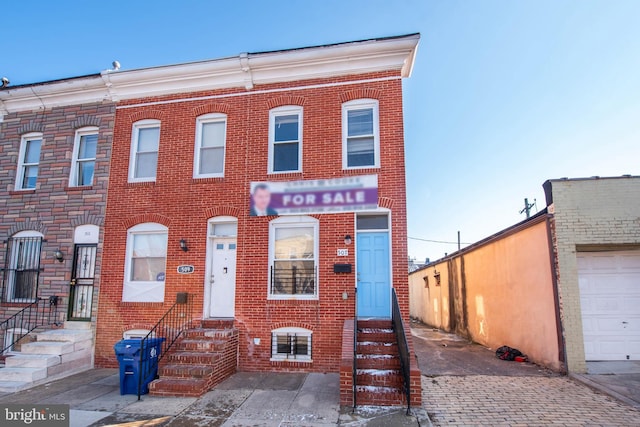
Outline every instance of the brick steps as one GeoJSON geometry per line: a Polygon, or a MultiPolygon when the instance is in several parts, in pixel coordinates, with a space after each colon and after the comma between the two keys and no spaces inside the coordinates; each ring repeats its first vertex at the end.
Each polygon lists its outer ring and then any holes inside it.
{"type": "Polygon", "coordinates": [[[233,320],[223,319],[202,320],[202,326],[185,331],[179,340],[162,361],[159,370],[159,379],[155,380],[149,384],[149,394],[157,396],[199,397],[221,382],[236,371],[236,367],[238,344],[238,331],[233,328],[233,320]]]}
{"type": "Polygon", "coordinates": [[[396,338],[391,321],[385,320],[367,320],[358,322],[357,340],[356,379],[356,397],[358,405],[372,405],[389,406],[405,404],[406,400],[403,390],[403,379],[400,369],[400,362],[396,338]]]}

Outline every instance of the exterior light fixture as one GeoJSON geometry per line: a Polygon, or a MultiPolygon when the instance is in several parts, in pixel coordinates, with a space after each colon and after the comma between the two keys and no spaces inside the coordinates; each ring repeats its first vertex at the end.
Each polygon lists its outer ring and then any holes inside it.
{"type": "Polygon", "coordinates": [[[53,253],[54,257],[58,262],[62,263],[64,260],[64,256],[60,249],[58,249],[53,253]]]}
{"type": "Polygon", "coordinates": [[[187,252],[188,250],[188,248],[186,240],[184,238],[180,240],[179,244],[182,251],[187,252]]]}
{"type": "Polygon", "coordinates": [[[344,241],[345,245],[349,245],[353,242],[352,241],[351,235],[347,234],[346,236],[345,234],[344,241]]]}

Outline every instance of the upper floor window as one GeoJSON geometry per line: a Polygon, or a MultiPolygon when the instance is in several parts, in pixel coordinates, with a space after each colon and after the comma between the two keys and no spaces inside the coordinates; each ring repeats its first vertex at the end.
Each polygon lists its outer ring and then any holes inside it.
{"type": "Polygon", "coordinates": [[[132,139],[129,170],[129,182],[134,182],[155,181],[156,177],[160,131],[160,121],[148,119],[134,123],[132,133],[132,139]]]}
{"type": "Polygon", "coordinates": [[[22,136],[20,148],[15,190],[35,189],[38,175],[40,155],[42,142],[42,133],[30,133],[22,136]]]}
{"type": "Polygon", "coordinates": [[[226,137],[226,116],[223,114],[208,114],[197,119],[196,138],[194,161],[194,177],[198,178],[209,177],[222,177],[224,174],[224,168],[226,137]]]}
{"type": "Polygon", "coordinates": [[[306,216],[283,216],[270,222],[270,240],[269,244],[270,262],[270,287],[269,296],[273,298],[317,298],[318,292],[317,282],[318,246],[318,219],[306,216]]]}
{"type": "Polygon", "coordinates": [[[168,233],[167,227],[156,223],[143,223],[128,229],[125,268],[125,277],[123,289],[123,301],[146,302],[164,302],[164,291],[168,233]]]}
{"type": "Polygon", "coordinates": [[[303,111],[302,107],[294,106],[286,106],[273,109],[270,112],[269,137],[269,173],[288,172],[300,172],[302,169],[302,123],[303,111]]]}
{"type": "Polygon", "coordinates": [[[89,186],[93,184],[95,165],[98,136],[98,127],[89,127],[87,128],[79,129],[76,133],[75,139],[70,179],[70,186],[89,186]]]}
{"type": "Polygon", "coordinates": [[[342,113],[343,155],[343,169],[356,168],[379,167],[380,162],[379,120],[378,101],[370,99],[362,99],[348,102],[343,104],[342,113]]]}

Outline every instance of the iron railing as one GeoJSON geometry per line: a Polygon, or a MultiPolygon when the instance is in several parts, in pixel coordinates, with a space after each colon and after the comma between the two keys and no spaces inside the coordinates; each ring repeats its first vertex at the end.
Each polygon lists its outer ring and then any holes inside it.
{"type": "Polygon", "coordinates": [[[15,345],[32,331],[38,327],[52,325],[57,325],[59,320],[57,311],[59,298],[56,296],[51,296],[47,298],[38,298],[34,301],[7,319],[0,323],[0,334],[2,334],[1,349],[0,354],[4,354],[7,350],[11,351],[15,345]]]}
{"type": "Polygon", "coordinates": [[[403,320],[401,314],[395,289],[392,289],[392,318],[393,328],[395,332],[400,357],[401,371],[404,382],[404,391],[406,395],[407,405],[407,415],[410,415],[410,355],[408,343],[405,333],[405,329],[403,320]]]}
{"type": "Polygon", "coordinates": [[[186,293],[178,293],[176,301],[142,340],[140,344],[141,348],[140,353],[138,385],[137,389],[139,401],[145,385],[152,380],[157,378],[157,372],[160,360],[164,357],[182,333],[191,327],[192,311],[192,297],[186,293]]]}
{"type": "Polygon", "coordinates": [[[357,348],[358,326],[357,294],[357,281],[354,290],[354,310],[353,333],[353,354],[352,377],[352,391],[353,407],[353,411],[355,411],[357,404],[357,348]]]}
{"type": "Polygon", "coordinates": [[[294,266],[289,268],[274,266],[271,267],[271,295],[314,295],[316,292],[316,267],[294,266]]]}

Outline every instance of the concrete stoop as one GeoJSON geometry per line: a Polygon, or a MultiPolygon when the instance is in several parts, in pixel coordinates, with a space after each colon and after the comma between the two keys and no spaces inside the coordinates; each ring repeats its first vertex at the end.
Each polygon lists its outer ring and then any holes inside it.
{"type": "Polygon", "coordinates": [[[148,384],[151,396],[199,397],[236,372],[238,344],[238,330],[233,326],[234,320],[204,320],[201,327],[185,331],[160,364],[159,373],[159,378],[148,384]]]}
{"type": "Polygon", "coordinates": [[[65,322],[64,329],[55,329],[32,333],[36,340],[22,345],[20,351],[7,355],[4,368],[0,368],[0,392],[15,392],[87,370],[93,368],[93,335],[90,322],[65,322]]]}

